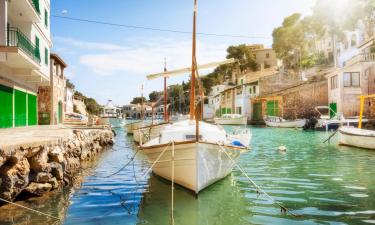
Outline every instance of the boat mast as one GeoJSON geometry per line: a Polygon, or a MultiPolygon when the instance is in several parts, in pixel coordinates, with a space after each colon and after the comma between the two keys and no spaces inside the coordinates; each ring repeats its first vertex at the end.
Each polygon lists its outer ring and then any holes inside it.
{"type": "Polygon", "coordinates": [[[141,90],[141,113],[140,117],[142,118],[139,118],[143,120],[144,118],[144,117],[143,113],[144,115],[143,110],[143,85],[142,83],[141,90]]]}
{"type": "Polygon", "coordinates": [[[197,0],[194,0],[194,6],[193,25],[192,44],[192,58],[191,77],[191,81],[190,100],[190,119],[194,119],[195,117],[195,85],[196,65],[196,24],[197,4],[197,0]]]}
{"type": "MultiPolygon", "coordinates": [[[[167,76],[164,76],[164,121],[167,122],[169,121],[167,107],[167,86],[166,82],[167,76]]],[[[164,73],[168,72],[167,71],[166,66],[166,58],[164,58],[164,73]]]]}

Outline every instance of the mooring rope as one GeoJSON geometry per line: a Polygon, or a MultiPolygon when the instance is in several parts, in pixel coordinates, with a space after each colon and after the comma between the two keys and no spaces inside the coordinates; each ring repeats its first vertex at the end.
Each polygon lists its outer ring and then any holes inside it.
{"type": "Polygon", "coordinates": [[[139,151],[139,148],[133,155],[127,163],[117,171],[111,174],[106,176],[102,176],[92,175],[93,177],[104,178],[108,178],[119,173],[129,165],[135,158],[139,151]]]}
{"type": "Polygon", "coordinates": [[[42,212],[25,206],[9,201],[2,198],[0,198],[0,200],[7,203],[24,209],[34,212],[38,214],[43,215],[47,217],[55,219],[59,221],[61,221],[61,218],[53,216],[49,214],[45,213],[42,212]]]}
{"type": "Polygon", "coordinates": [[[165,148],[159,155],[155,161],[153,163],[147,170],[143,175],[144,178],[152,169],[155,165],[160,159],[161,157],[168,148],[169,146],[172,142],[169,142],[165,148]]]}
{"type": "Polygon", "coordinates": [[[172,142],[172,177],[171,194],[171,224],[174,225],[174,177],[175,169],[174,158],[175,154],[174,149],[175,151],[174,146],[174,142],[172,142]]]}
{"type": "Polygon", "coordinates": [[[227,156],[237,167],[242,173],[254,186],[255,187],[258,194],[261,193],[263,194],[275,204],[279,206],[281,210],[281,213],[284,214],[288,213],[293,216],[297,217],[301,216],[294,213],[273,198],[256,184],[248,175],[240,165],[230,156],[223,146],[218,143],[217,143],[220,148],[222,152],[224,152],[227,156]]]}

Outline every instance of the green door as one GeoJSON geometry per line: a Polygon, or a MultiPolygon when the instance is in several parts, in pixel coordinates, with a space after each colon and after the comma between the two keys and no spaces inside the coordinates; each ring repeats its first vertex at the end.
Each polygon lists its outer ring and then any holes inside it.
{"type": "Polygon", "coordinates": [[[0,85],[0,128],[8,128],[13,126],[13,89],[2,85],[0,85]]]}
{"type": "Polygon", "coordinates": [[[37,125],[37,97],[35,95],[29,94],[28,95],[28,125],[37,125]]]}
{"type": "Polygon", "coordinates": [[[227,108],[227,114],[231,114],[231,108],[227,108]]]}
{"type": "Polygon", "coordinates": [[[267,115],[270,116],[278,116],[278,101],[271,100],[273,101],[267,101],[267,115]]]}
{"type": "Polygon", "coordinates": [[[226,108],[221,108],[221,115],[226,114],[226,108]]]}
{"type": "Polygon", "coordinates": [[[337,103],[330,103],[329,107],[331,108],[330,113],[330,118],[333,118],[337,113],[337,103]]]}
{"type": "Polygon", "coordinates": [[[60,101],[58,104],[58,123],[62,123],[62,114],[63,116],[62,104],[60,101]]]}
{"type": "Polygon", "coordinates": [[[15,126],[18,127],[22,126],[26,126],[27,110],[26,111],[27,102],[26,97],[27,99],[27,94],[24,92],[14,89],[14,102],[15,116],[15,126]]]}
{"type": "Polygon", "coordinates": [[[260,102],[256,102],[258,103],[253,103],[253,107],[252,120],[257,121],[262,120],[262,103],[260,102]]]}

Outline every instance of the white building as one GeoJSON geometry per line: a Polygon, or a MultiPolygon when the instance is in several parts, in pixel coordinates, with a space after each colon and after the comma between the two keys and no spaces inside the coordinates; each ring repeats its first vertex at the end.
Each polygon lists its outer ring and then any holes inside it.
{"type": "Polygon", "coordinates": [[[70,88],[66,88],[65,91],[65,112],[66,114],[70,114],[73,113],[74,109],[73,99],[74,91],[74,90],[70,88]]]}
{"type": "Polygon", "coordinates": [[[206,107],[213,109],[217,117],[218,116],[220,115],[221,97],[220,98],[221,92],[222,92],[226,89],[227,85],[223,84],[220,84],[220,85],[213,86],[211,89],[211,91],[208,97],[208,106],[206,107]]]}
{"type": "Polygon", "coordinates": [[[50,49],[52,46],[50,35],[50,0],[0,0],[0,105],[5,107],[0,108],[0,128],[34,125],[38,124],[37,97],[37,89],[41,86],[48,86],[50,82],[50,59],[50,49]]]}

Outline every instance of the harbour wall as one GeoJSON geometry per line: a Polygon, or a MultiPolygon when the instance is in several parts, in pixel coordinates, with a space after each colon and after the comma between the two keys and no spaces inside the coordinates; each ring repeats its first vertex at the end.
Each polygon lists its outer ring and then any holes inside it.
{"type": "MultiPolygon", "coordinates": [[[[0,137],[0,197],[9,201],[14,201],[18,197],[33,195],[40,196],[46,193],[72,183],[76,173],[80,170],[82,163],[94,157],[108,146],[112,145],[114,141],[114,135],[112,131],[108,129],[45,129],[44,134],[40,132],[30,136],[22,138],[23,134],[28,134],[28,130],[19,131],[18,140],[22,140],[22,143],[18,143],[16,136],[14,142],[2,143],[0,137]],[[42,134],[43,137],[37,136],[42,134]]],[[[4,135],[5,139],[18,132],[17,129],[12,130],[8,130],[14,134],[4,135]]]]}

